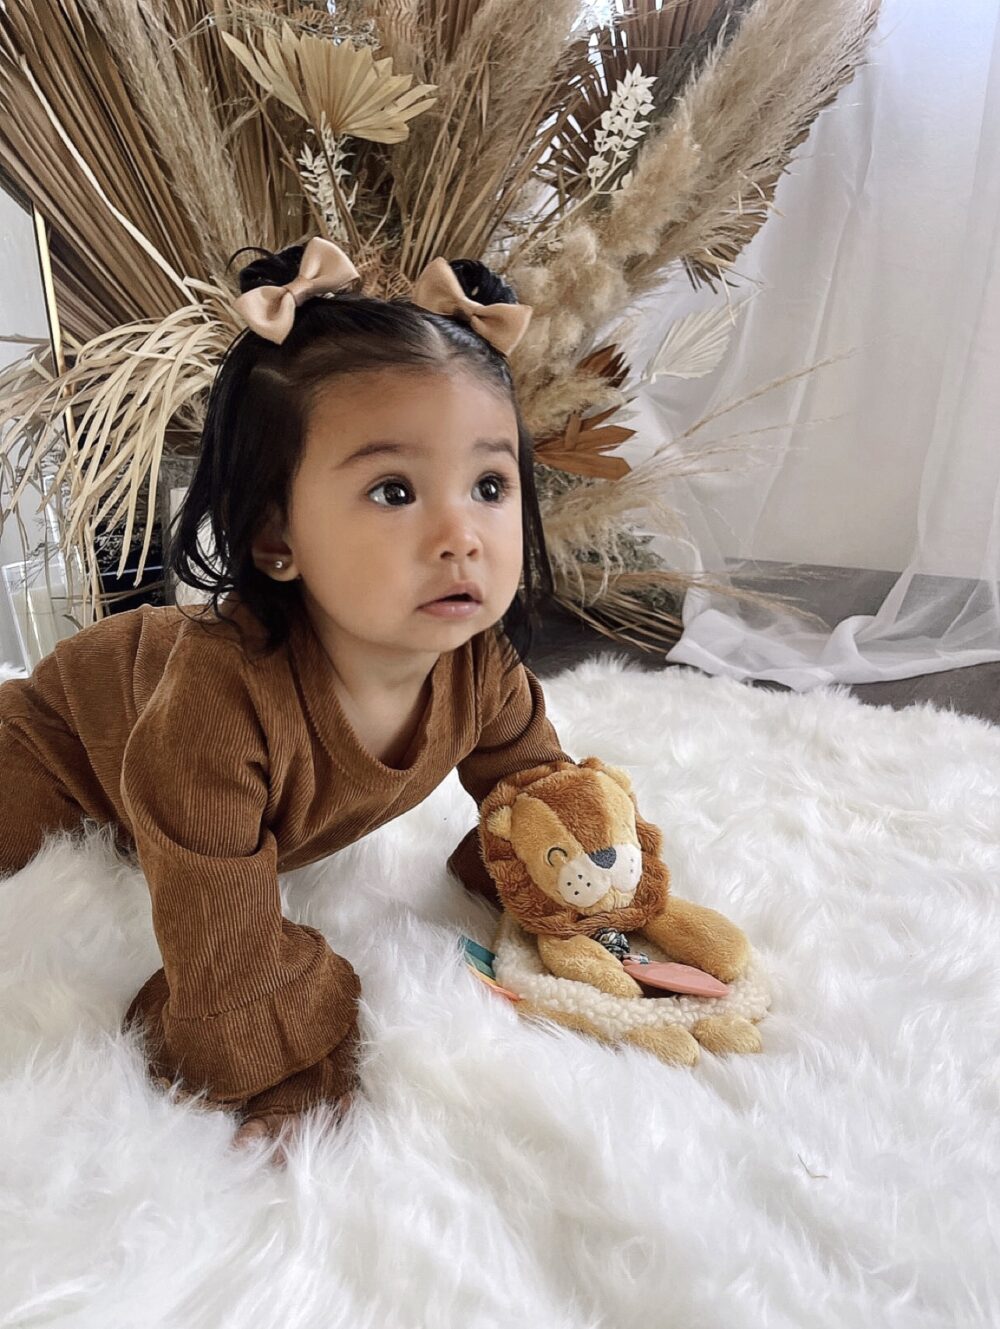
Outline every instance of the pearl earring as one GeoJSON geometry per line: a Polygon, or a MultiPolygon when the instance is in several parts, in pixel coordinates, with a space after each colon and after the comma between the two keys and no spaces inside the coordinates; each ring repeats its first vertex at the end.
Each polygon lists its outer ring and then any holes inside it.
{"type": "Polygon", "coordinates": [[[282,570],[285,566],[284,560],[279,559],[274,560],[274,568],[277,570],[282,570]]]}

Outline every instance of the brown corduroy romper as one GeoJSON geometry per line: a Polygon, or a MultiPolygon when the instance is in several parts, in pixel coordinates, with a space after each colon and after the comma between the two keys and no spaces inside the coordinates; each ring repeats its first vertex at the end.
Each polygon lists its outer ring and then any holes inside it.
{"type": "MultiPolygon", "coordinates": [[[[78,829],[84,817],[115,826],[123,846],[134,847],[150,888],[154,929],[164,963],[134,998],[124,1018],[143,1022],[153,1074],[181,1078],[187,1088],[246,1113],[297,1112],[322,1099],[336,1099],[353,1085],[359,979],[315,929],[282,918],[277,873],[313,863],[360,838],[420,803],[453,769],[478,806],[503,776],[549,761],[570,761],[547,718],[540,683],[523,665],[505,676],[492,630],[439,657],[431,676],[431,698],[399,768],[385,765],[363,747],[338,704],[325,651],[304,613],[297,618],[288,645],[266,657],[252,649],[260,633],[249,613],[229,605],[246,636],[202,611],[146,606],[99,621],[59,645],[27,678],[0,683],[0,874],[23,868],[51,831],[78,829]]],[[[472,828],[447,862],[469,889],[493,894],[472,828]]]]}

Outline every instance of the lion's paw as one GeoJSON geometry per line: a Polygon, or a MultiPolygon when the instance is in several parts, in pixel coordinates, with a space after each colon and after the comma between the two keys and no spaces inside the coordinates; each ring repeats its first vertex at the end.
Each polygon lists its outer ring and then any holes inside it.
{"type": "Polygon", "coordinates": [[[643,996],[643,988],[624,969],[618,970],[602,967],[589,974],[586,981],[591,985],[610,995],[623,998],[637,998],[643,996]]]}
{"type": "Polygon", "coordinates": [[[733,983],[745,975],[749,966],[751,951],[749,940],[745,934],[734,925],[730,924],[729,929],[717,939],[719,953],[713,957],[712,963],[701,966],[713,976],[725,983],[733,983]]]}
{"type": "Polygon", "coordinates": [[[757,1027],[746,1018],[732,1015],[708,1016],[698,1021],[692,1028],[693,1037],[709,1051],[719,1055],[729,1053],[752,1053],[762,1051],[762,1040],[757,1027]]]}
{"type": "Polygon", "coordinates": [[[693,1066],[699,1061],[700,1051],[698,1043],[687,1030],[677,1025],[659,1028],[641,1027],[630,1030],[624,1037],[623,1041],[652,1054],[668,1065],[693,1066]]]}

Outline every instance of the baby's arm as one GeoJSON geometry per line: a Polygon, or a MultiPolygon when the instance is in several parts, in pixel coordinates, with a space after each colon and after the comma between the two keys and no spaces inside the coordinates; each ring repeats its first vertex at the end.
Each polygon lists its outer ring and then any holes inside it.
{"type": "Polygon", "coordinates": [[[323,1100],[337,1101],[353,1087],[359,982],[350,964],[331,950],[319,931],[282,918],[275,837],[266,823],[268,753],[266,739],[231,646],[218,644],[211,650],[189,639],[171,656],[165,676],[130,737],[123,764],[122,795],[151,896],[153,923],[164,964],[140,990],[125,1016],[145,1025],[153,1074],[179,1080],[191,1092],[205,1091],[208,1100],[252,1115],[293,1114],[323,1100]]]}
{"type": "MultiPolygon", "coordinates": [[[[560,739],[546,713],[544,695],[539,681],[523,664],[504,674],[500,653],[489,635],[484,633],[480,703],[481,723],[475,746],[457,766],[460,782],[479,807],[501,778],[551,763],[573,763],[574,759],[561,749],[560,739]]],[[[477,824],[464,836],[447,860],[448,869],[473,893],[481,894],[499,908],[495,886],[481,858],[477,824]]]]}

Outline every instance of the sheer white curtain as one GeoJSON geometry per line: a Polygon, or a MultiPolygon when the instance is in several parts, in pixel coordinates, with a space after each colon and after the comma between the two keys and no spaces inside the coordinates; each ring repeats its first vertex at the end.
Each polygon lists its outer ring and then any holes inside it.
{"type": "MultiPolygon", "coordinates": [[[[32,348],[16,338],[33,338],[44,344],[50,335],[32,213],[6,190],[4,182],[0,179],[0,370],[19,360],[32,348]]],[[[11,515],[0,533],[0,568],[9,568],[7,577],[0,575],[0,663],[19,669],[30,668],[38,659],[25,653],[25,644],[35,645],[40,640],[36,627],[53,647],[58,634],[65,631],[61,623],[56,629],[37,594],[14,589],[17,565],[22,565],[26,555],[16,518],[11,515]],[[40,627],[43,616],[56,636],[40,627]]],[[[44,536],[44,521],[38,513],[39,495],[30,489],[20,503],[20,516],[30,548],[44,536]]],[[[0,503],[5,509],[12,497],[6,467],[0,478],[0,503]]],[[[5,433],[9,422],[1,421],[0,436],[5,433]]]]}
{"type": "MultiPolygon", "coordinates": [[[[762,284],[740,317],[722,364],[703,380],[658,379],[635,403],[642,437],[657,444],[775,378],[845,352],[852,354],[717,418],[694,437],[717,442],[751,430],[750,442],[768,446],[751,467],[675,483],[669,494],[688,522],[691,547],[659,538],[656,545],[672,564],[729,573],[735,585],[746,574],[785,573],[772,587],[822,616],[825,627],[695,589],[685,598],[683,636],[666,658],[732,677],[772,679],[802,691],[826,683],[888,680],[1000,659],[1000,274],[997,267],[1000,192],[1000,7],[997,1],[884,0],[870,62],[818,120],[777,191],[778,208],[737,263],[743,280],[730,297],[737,305],[762,284]],[[816,581],[795,576],[802,566],[828,570],[816,581]]],[[[638,345],[652,352],[670,319],[720,299],[673,281],[646,312],[638,345]]],[[[621,452],[641,457],[644,444],[629,442],[621,452]]]]}

